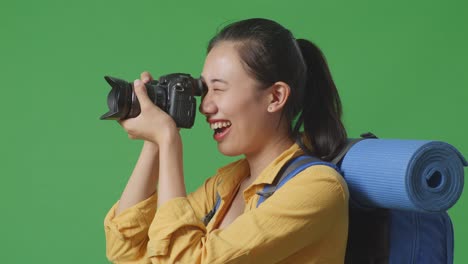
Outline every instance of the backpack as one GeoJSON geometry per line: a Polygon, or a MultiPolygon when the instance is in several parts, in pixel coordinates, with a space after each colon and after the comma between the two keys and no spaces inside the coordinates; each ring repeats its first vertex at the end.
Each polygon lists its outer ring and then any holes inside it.
{"type": "MultiPolygon", "coordinates": [[[[454,233],[451,220],[447,212],[439,212],[431,213],[402,210],[379,208],[370,209],[361,207],[353,202],[351,193],[349,209],[349,227],[348,240],[345,258],[345,264],[417,264],[421,263],[448,264],[453,264],[454,233]]],[[[350,140],[346,146],[332,162],[323,161],[316,157],[308,155],[299,156],[288,161],[281,169],[271,185],[266,185],[263,190],[257,193],[260,197],[257,207],[272,195],[289,180],[308,167],[318,165],[325,165],[333,168],[343,175],[340,168],[341,162],[350,148],[360,140],[377,137],[370,133],[361,134],[361,138],[350,140]]],[[[217,194],[215,207],[202,219],[206,226],[219,208],[221,200],[217,194]]],[[[302,143],[298,142],[302,148],[302,143]]]]}

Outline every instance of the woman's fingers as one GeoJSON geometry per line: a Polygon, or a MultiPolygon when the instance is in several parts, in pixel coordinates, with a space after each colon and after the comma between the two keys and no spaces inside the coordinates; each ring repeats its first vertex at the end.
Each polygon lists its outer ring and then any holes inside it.
{"type": "Polygon", "coordinates": [[[148,96],[145,83],[146,83],[152,80],[151,75],[147,72],[142,72],[140,78],[142,79],[136,79],[133,83],[134,92],[140,104],[141,113],[136,117],[123,120],[118,120],[118,122],[124,129],[127,133],[130,139],[141,139],[155,143],[163,142],[169,133],[174,133],[173,128],[177,128],[172,118],[166,113],[157,107],[148,96]],[[165,127],[169,128],[171,129],[160,129],[165,127]]]}
{"type": "Polygon", "coordinates": [[[145,83],[146,83],[153,80],[153,78],[149,72],[145,71],[140,74],[140,79],[145,83]]]}
{"type": "Polygon", "coordinates": [[[146,108],[152,103],[147,94],[146,88],[144,84],[141,80],[138,79],[134,81],[134,90],[139,102],[140,102],[141,109],[146,108]]]}

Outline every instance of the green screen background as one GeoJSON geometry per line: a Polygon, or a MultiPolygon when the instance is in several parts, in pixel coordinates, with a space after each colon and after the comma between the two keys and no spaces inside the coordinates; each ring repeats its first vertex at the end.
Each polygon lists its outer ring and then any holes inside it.
{"type": "MultiPolygon", "coordinates": [[[[207,42],[223,24],[244,18],[261,17],[274,19],[293,31],[296,37],[309,39],[317,43],[325,54],[342,97],[345,123],[351,138],[369,130],[382,138],[427,139],[446,141],[468,156],[467,123],[468,103],[468,51],[468,4],[463,1],[259,1],[250,0],[189,2],[173,1],[57,1],[53,0],[33,1],[3,1],[0,5],[0,67],[1,99],[0,176],[1,242],[0,258],[2,263],[106,263],[103,219],[108,209],[119,197],[138,155],[142,142],[130,140],[116,122],[97,120],[107,110],[106,99],[109,88],[103,79],[105,74],[134,81],[144,69],[156,76],[174,72],[186,72],[198,76],[202,69],[207,42]]],[[[218,153],[211,131],[198,113],[194,129],[182,131],[184,146],[185,174],[188,191],[192,191],[220,166],[232,160],[218,153]]],[[[466,190],[456,205],[449,210],[455,229],[455,263],[468,263],[468,227],[466,220],[468,205],[468,194],[466,190]]]]}

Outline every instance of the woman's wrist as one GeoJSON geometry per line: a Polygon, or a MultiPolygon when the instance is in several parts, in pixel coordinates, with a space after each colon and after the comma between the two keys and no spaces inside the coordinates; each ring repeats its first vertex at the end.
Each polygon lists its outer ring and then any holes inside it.
{"type": "Polygon", "coordinates": [[[158,145],[159,151],[160,152],[168,153],[168,151],[171,151],[177,148],[177,149],[181,151],[182,145],[182,140],[179,132],[176,129],[176,131],[172,133],[168,133],[161,141],[158,145]]]}
{"type": "Polygon", "coordinates": [[[182,141],[179,133],[175,133],[168,137],[159,146],[160,150],[160,165],[158,191],[158,206],[159,206],[172,199],[178,197],[185,197],[186,195],[185,185],[183,173],[182,146],[182,141]]]}
{"type": "Polygon", "coordinates": [[[149,152],[156,154],[159,152],[159,146],[155,143],[151,141],[145,140],[144,139],[143,149],[144,149],[149,152]]]}
{"type": "Polygon", "coordinates": [[[180,136],[179,129],[175,126],[175,122],[174,124],[168,124],[168,126],[160,128],[159,129],[154,135],[151,141],[157,145],[159,149],[163,148],[161,147],[167,145],[171,146],[173,143],[177,143],[182,140],[180,136]]]}

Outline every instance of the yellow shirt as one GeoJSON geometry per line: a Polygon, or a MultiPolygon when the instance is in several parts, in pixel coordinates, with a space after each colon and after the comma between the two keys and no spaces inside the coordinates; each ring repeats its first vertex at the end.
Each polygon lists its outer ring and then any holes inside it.
{"type": "Polygon", "coordinates": [[[311,166],[287,182],[257,208],[258,196],[256,192],[261,191],[266,184],[271,184],[281,167],[291,158],[303,153],[295,143],[265,168],[253,184],[244,191],[245,212],[224,229],[217,228],[227,211],[229,203],[234,197],[240,183],[249,173],[249,167],[245,158],[230,164],[218,170],[217,174],[209,179],[198,189],[187,197],[172,199],[156,209],[157,201],[156,194],[114,217],[115,204],[105,218],[106,250],[108,259],[114,263],[180,263],[184,264],[199,263],[254,263],[258,264],[283,263],[324,263],[331,264],[344,262],[348,229],[348,191],[347,186],[341,175],[332,168],[324,165],[311,166]],[[206,227],[201,219],[214,207],[217,192],[221,198],[220,208],[206,227]]]}

